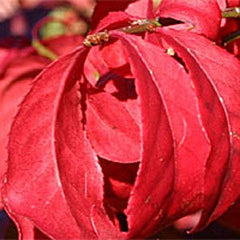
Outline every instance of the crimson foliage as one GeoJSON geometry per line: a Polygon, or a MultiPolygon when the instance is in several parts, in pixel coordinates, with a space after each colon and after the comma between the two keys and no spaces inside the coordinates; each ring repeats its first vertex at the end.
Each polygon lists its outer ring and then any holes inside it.
{"type": "MultiPolygon", "coordinates": [[[[240,153],[240,107],[239,60],[213,42],[219,38],[221,18],[219,6],[216,0],[192,1],[176,0],[163,0],[157,9],[153,9],[152,1],[138,0],[115,3],[111,1],[99,1],[93,16],[93,34],[107,29],[111,40],[106,44],[89,48],[81,44],[71,52],[60,57],[45,68],[45,59],[27,54],[26,60],[35,62],[27,71],[29,79],[33,79],[37,71],[44,69],[32,82],[32,86],[19,107],[7,100],[3,103],[13,109],[4,130],[3,138],[6,143],[12,116],[17,112],[9,134],[8,152],[4,150],[3,159],[8,154],[7,169],[2,190],[4,206],[17,225],[20,234],[25,238],[38,238],[43,232],[48,238],[59,239],[104,239],[143,238],[148,237],[182,217],[198,212],[199,220],[191,230],[193,232],[201,229],[222,215],[237,198],[239,194],[240,174],[238,170],[240,153]],[[152,19],[157,17],[163,25],[154,31],[129,34],[124,29],[142,28],[147,22],[143,20],[128,24],[139,19],[152,19]],[[111,12],[106,16],[106,8],[111,12]],[[39,65],[40,58],[44,63],[39,65]]],[[[18,65],[14,68],[16,75],[24,73],[23,68],[18,65]]],[[[17,99],[18,103],[25,94],[25,89],[17,99]]],[[[56,44],[54,48],[56,52],[62,47],[56,44]]]]}

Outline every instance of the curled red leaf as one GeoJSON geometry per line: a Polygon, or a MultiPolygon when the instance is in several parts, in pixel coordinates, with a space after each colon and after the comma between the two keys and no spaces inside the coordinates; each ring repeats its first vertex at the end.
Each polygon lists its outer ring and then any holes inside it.
{"type": "Polygon", "coordinates": [[[189,30],[192,28],[199,33],[203,34],[208,37],[214,39],[217,37],[220,28],[221,14],[220,10],[216,1],[216,0],[191,1],[186,0],[162,0],[157,10],[156,15],[165,18],[171,18],[188,23],[190,23],[189,30]]]}

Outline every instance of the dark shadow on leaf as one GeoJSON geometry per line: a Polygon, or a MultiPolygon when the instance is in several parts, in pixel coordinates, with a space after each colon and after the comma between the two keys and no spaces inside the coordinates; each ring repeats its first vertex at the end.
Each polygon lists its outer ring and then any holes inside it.
{"type": "Polygon", "coordinates": [[[121,231],[128,231],[128,225],[126,216],[123,211],[126,209],[131,190],[136,178],[138,169],[139,167],[139,163],[123,164],[110,161],[104,159],[99,157],[99,163],[102,169],[104,177],[104,206],[107,212],[109,217],[114,223],[118,222],[121,231]]]}
{"type": "Polygon", "coordinates": [[[163,26],[167,26],[179,24],[181,24],[184,22],[170,18],[163,18],[159,17],[158,20],[159,23],[163,26]]]}
{"type": "Polygon", "coordinates": [[[96,88],[103,90],[109,81],[113,81],[113,83],[117,90],[116,92],[112,93],[112,95],[121,101],[126,101],[129,99],[135,99],[137,98],[137,94],[135,88],[134,79],[130,78],[124,78],[110,71],[111,72],[109,72],[102,76],[100,78],[96,85],[96,88]]]}

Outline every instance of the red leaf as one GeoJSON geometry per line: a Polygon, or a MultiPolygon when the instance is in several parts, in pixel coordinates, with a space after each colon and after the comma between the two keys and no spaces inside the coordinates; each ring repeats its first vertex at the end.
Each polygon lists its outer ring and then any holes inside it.
{"type": "Polygon", "coordinates": [[[97,47],[93,48],[92,48],[87,57],[84,68],[84,74],[88,81],[93,86],[95,86],[99,80],[101,76],[102,76],[106,75],[109,71],[109,69],[106,65],[106,64],[103,60],[100,53],[99,52],[99,48],[97,47]]]}
{"type": "Polygon", "coordinates": [[[33,222],[35,226],[52,238],[61,238],[63,235],[68,238],[114,238],[118,237],[117,231],[108,218],[103,207],[103,191],[102,174],[95,155],[92,151],[83,131],[81,124],[80,99],[78,99],[78,88],[75,82],[79,79],[81,72],[80,67],[85,59],[86,52],[83,48],[61,58],[49,67],[38,76],[31,91],[22,104],[11,131],[9,147],[9,163],[4,192],[4,199],[6,207],[15,215],[21,215],[33,222]],[[57,140],[54,144],[54,134],[57,140]],[[78,160],[83,157],[82,161],[78,160]]]}
{"type": "MultiPolygon", "coordinates": [[[[4,73],[6,69],[11,62],[13,60],[17,57],[23,57],[29,55],[29,52],[32,52],[30,48],[23,49],[13,48],[15,47],[9,48],[8,47],[9,47],[7,43],[7,47],[8,48],[1,47],[0,50],[0,63],[1,67],[0,71],[0,75],[1,77],[4,73]]],[[[6,40],[7,42],[8,44],[8,40],[6,40]]],[[[9,41],[10,43],[10,40],[9,41]]]]}
{"type": "MultiPolygon", "coordinates": [[[[239,194],[238,186],[240,177],[237,170],[239,167],[238,154],[240,146],[239,136],[240,116],[238,116],[240,98],[238,92],[240,91],[238,81],[238,73],[240,68],[240,64],[238,60],[224,50],[218,47],[208,40],[195,34],[189,33],[183,33],[175,31],[166,31],[169,37],[164,36],[172,45],[179,55],[185,62],[194,79],[194,75],[197,74],[195,80],[199,81],[199,83],[194,82],[196,89],[199,87],[204,88],[200,97],[201,101],[205,101],[206,110],[210,107],[209,115],[202,113],[203,122],[212,145],[212,154],[209,158],[206,166],[205,183],[205,192],[202,219],[197,229],[204,227],[212,221],[219,217],[236,199],[239,194]],[[214,91],[215,100],[211,99],[207,100],[207,91],[214,91]],[[171,41],[169,36],[175,37],[171,41]],[[230,142],[231,149],[227,146],[230,142]],[[215,120],[211,119],[214,115],[215,120]],[[210,101],[208,105],[206,101],[210,101]]],[[[165,33],[162,29],[160,33],[165,33]]]]}
{"type": "MultiPolygon", "coordinates": [[[[112,72],[111,73],[102,58],[110,64],[110,57],[112,61],[111,65],[114,71],[118,68],[118,73],[123,73],[122,69],[124,69],[118,65],[127,64],[125,54],[122,52],[122,59],[118,62],[118,56],[113,53],[115,44],[104,47],[101,52],[96,48],[92,49],[88,56],[84,71],[87,79],[91,84],[89,87],[89,99],[86,113],[87,121],[87,130],[89,139],[97,154],[103,158],[116,162],[128,163],[139,161],[139,146],[140,142],[138,122],[139,122],[139,108],[137,100],[137,96],[134,90],[134,79],[125,79],[112,72]],[[97,79],[93,76],[97,74],[98,75],[97,79]],[[92,85],[99,86],[94,88],[92,85]]],[[[117,47],[119,46],[119,42],[117,42],[117,47]]]]}
{"type": "MultiPolygon", "coordinates": [[[[204,189],[204,200],[206,211],[208,213],[213,206],[220,192],[220,187],[222,183],[226,168],[225,167],[227,163],[229,154],[229,147],[228,124],[224,109],[218,97],[218,93],[215,88],[211,86],[211,80],[205,71],[200,68],[198,62],[193,60],[188,54],[186,47],[181,45],[181,41],[179,41],[175,38],[171,38],[172,32],[169,31],[164,38],[186,65],[193,82],[195,90],[200,99],[199,104],[200,112],[204,128],[206,129],[206,133],[211,145],[211,151],[208,159],[202,167],[202,177],[204,189]],[[219,162],[217,166],[215,164],[216,160],[219,162]]],[[[160,32],[163,33],[162,29],[160,32]]]]}
{"type": "Polygon", "coordinates": [[[98,85],[104,86],[104,89],[109,92],[113,93],[113,91],[117,89],[112,86],[110,88],[110,79],[119,78],[132,78],[132,76],[127,58],[120,41],[116,41],[110,43],[102,48],[94,47],[89,54],[85,65],[84,72],[88,80],[93,86],[98,85]],[[108,82],[108,84],[105,83],[108,82]]]}
{"type": "Polygon", "coordinates": [[[133,16],[140,18],[147,18],[151,19],[154,18],[153,9],[153,1],[145,0],[128,0],[120,1],[102,0],[98,0],[97,4],[94,11],[93,18],[93,29],[97,25],[99,21],[107,16],[109,12],[119,12],[125,12],[133,16]]]}
{"type": "Polygon", "coordinates": [[[106,29],[108,30],[115,29],[123,27],[128,26],[131,21],[135,20],[135,18],[131,16],[124,12],[109,12],[106,17],[105,17],[99,21],[95,28],[91,28],[94,30],[89,33],[94,33],[106,30],[106,29]]]}
{"type": "Polygon", "coordinates": [[[82,96],[78,92],[79,87],[76,84],[76,79],[79,74],[79,66],[83,66],[85,51],[82,49],[78,56],[78,59],[75,59],[75,67],[72,71],[68,73],[68,78],[59,103],[59,107],[56,122],[56,144],[56,153],[60,176],[65,194],[67,200],[72,213],[76,220],[83,236],[90,238],[98,238],[103,239],[120,237],[120,234],[110,221],[108,218],[103,206],[103,178],[96,154],[93,151],[86,137],[86,133],[84,131],[84,127],[82,122],[83,118],[83,109],[80,109],[79,103],[82,96]]]}
{"type": "Polygon", "coordinates": [[[151,0],[139,0],[133,3],[129,4],[125,11],[126,12],[131,15],[143,19],[152,19],[154,18],[153,5],[153,1],[151,0]]]}
{"type": "MultiPolygon", "coordinates": [[[[238,158],[240,147],[239,92],[238,75],[240,63],[226,52],[199,35],[188,32],[180,32],[163,28],[152,36],[158,37],[162,47],[156,46],[140,38],[117,31],[110,32],[112,37],[119,38],[124,49],[121,53],[121,59],[116,61],[119,55],[114,55],[115,45],[104,47],[102,51],[91,50],[98,55],[95,60],[91,58],[87,60],[88,69],[83,69],[88,50],[83,47],[61,58],[46,68],[36,79],[32,89],[21,105],[11,130],[9,146],[9,164],[3,191],[6,207],[21,229],[29,226],[23,237],[30,237],[36,229],[55,239],[65,236],[69,238],[126,238],[109,219],[115,220],[115,211],[125,211],[129,225],[128,238],[146,237],[187,214],[202,210],[201,220],[195,230],[204,227],[224,212],[239,195],[240,174],[236,171],[239,167],[238,158]],[[113,176],[111,172],[123,168],[125,162],[131,171],[132,177],[125,173],[113,176]],[[131,67],[130,80],[118,75],[122,66],[128,70],[129,62],[131,67]],[[136,86],[136,97],[134,90],[130,93],[132,100],[121,93],[126,91],[131,80],[131,86],[136,86]],[[167,55],[164,48],[173,48],[174,57],[167,55]],[[140,164],[134,187],[135,174],[139,160],[140,164]],[[91,74],[96,68],[99,76],[94,78],[91,74]],[[120,180],[122,176],[130,177],[126,181],[120,180]],[[104,57],[98,65],[101,53],[104,57]],[[130,195],[127,209],[124,208],[130,195]],[[106,73],[112,75],[104,79],[106,73]],[[107,204],[112,204],[109,211],[107,204]]],[[[126,14],[115,13],[99,25],[99,29],[105,26],[120,26],[130,18],[126,14]],[[120,24],[114,22],[113,15],[123,20],[120,24]]],[[[202,14],[197,13],[196,29],[209,36],[214,36],[215,32],[201,25],[202,14]]],[[[196,3],[174,2],[178,9],[192,8],[196,3]]],[[[166,6],[166,17],[172,1],[163,1],[163,10],[166,6]]],[[[216,7],[208,12],[216,14],[216,7]]],[[[186,17],[185,21],[192,21],[192,17],[186,17]]],[[[178,11],[174,16],[181,18],[178,11]]],[[[151,34],[147,39],[151,41],[151,34]]]]}
{"type": "Polygon", "coordinates": [[[94,149],[99,156],[106,159],[110,160],[114,162],[128,163],[139,162],[140,143],[139,128],[137,124],[128,111],[125,107],[123,103],[116,98],[107,93],[102,92],[94,94],[89,95],[88,100],[88,105],[86,113],[87,123],[87,131],[89,139],[94,149]]]}
{"type": "MultiPolygon", "coordinates": [[[[121,41],[116,41],[106,46],[101,50],[102,56],[101,56],[107,65],[109,69],[114,69],[123,67],[128,64],[128,60],[126,56],[126,52],[125,52],[123,47],[121,43],[121,41]]],[[[120,72],[121,73],[122,73],[121,69],[120,72]]]]}
{"type": "Polygon", "coordinates": [[[153,2],[148,0],[138,0],[132,1],[128,0],[124,1],[105,1],[100,0],[97,4],[92,18],[92,26],[93,32],[98,32],[106,29],[110,30],[112,29],[116,29],[121,27],[128,26],[131,21],[142,19],[153,19],[154,17],[153,6],[153,2]]]}
{"type": "Polygon", "coordinates": [[[227,0],[217,0],[217,2],[221,10],[224,10],[227,6],[227,0]]]}
{"type": "Polygon", "coordinates": [[[84,37],[80,35],[66,36],[62,35],[64,36],[54,38],[47,40],[43,41],[42,44],[58,55],[60,56],[68,53],[72,51],[77,47],[81,45],[84,38],[84,37]]]}
{"type": "MultiPolygon", "coordinates": [[[[117,217],[119,213],[123,213],[127,206],[129,197],[133,186],[135,181],[137,171],[139,167],[139,163],[128,164],[124,164],[116,163],[100,158],[100,163],[104,176],[104,204],[109,216],[117,226],[120,225],[119,220],[117,217]]],[[[119,227],[121,228],[123,226],[123,225],[119,227]]]]}
{"type": "Polygon", "coordinates": [[[21,108],[13,125],[10,137],[8,169],[4,187],[4,201],[7,209],[15,215],[21,215],[29,219],[42,231],[54,238],[60,238],[64,235],[68,238],[78,238],[82,236],[86,236],[78,227],[70,212],[62,191],[57,172],[57,167],[54,147],[53,134],[55,126],[55,114],[61,92],[64,87],[64,82],[68,80],[68,74],[76,63],[72,64],[72,58],[76,58],[79,54],[74,52],[60,59],[49,67],[39,75],[31,91],[21,106],[21,108]]]}
{"type": "MultiPolygon", "coordinates": [[[[7,158],[7,152],[8,132],[9,134],[11,124],[18,110],[18,106],[30,88],[31,87],[30,82],[41,70],[48,62],[42,58],[37,56],[32,56],[22,57],[19,53],[20,57],[13,59],[9,62],[7,67],[4,73],[0,78],[0,107],[1,111],[0,120],[0,159],[1,157],[0,166],[0,179],[2,180],[4,174],[6,170],[7,158]]],[[[0,186],[2,185],[2,181],[0,181],[0,186]]]]}
{"type": "MultiPolygon", "coordinates": [[[[119,12],[119,15],[122,15],[124,10],[128,7],[129,4],[139,0],[127,0],[121,1],[103,0],[98,0],[97,4],[95,7],[94,12],[92,18],[92,29],[95,29],[98,24],[99,24],[100,20],[107,16],[111,12],[119,12]]],[[[116,22],[118,22],[117,20],[116,22]]]]}
{"type": "MultiPolygon", "coordinates": [[[[0,107],[1,111],[0,120],[0,150],[1,162],[0,169],[0,179],[1,179],[6,170],[7,153],[7,149],[8,135],[13,119],[17,112],[18,106],[21,102],[23,98],[29,90],[31,86],[31,82],[35,77],[50,61],[42,56],[37,55],[34,49],[30,47],[27,47],[22,49],[1,49],[2,62],[3,70],[0,76],[0,107]]],[[[44,42],[45,46],[56,52],[57,54],[61,55],[73,49],[77,46],[82,42],[82,37],[76,36],[69,37],[62,37],[54,39],[49,40],[44,42]],[[59,47],[61,44],[61,48],[59,47]]]]}
{"type": "Polygon", "coordinates": [[[149,234],[145,226],[151,221],[155,223],[155,221],[162,217],[161,214],[162,208],[169,200],[168,196],[172,189],[173,177],[173,163],[172,159],[173,155],[173,147],[172,137],[167,115],[161,94],[155,83],[151,74],[151,68],[142,57],[141,49],[145,47],[145,42],[137,38],[131,37],[119,32],[114,32],[114,35],[119,37],[128,51],[130,61],[133,74],[136,80],[136,86],[139,97],[141,112],[141,122],[140,126],[142,133],[142,141],[141,164],[137,179],[129,201],[129,205],[126,213],[128,218],[129,228],[129,237],[142,237],[149,234]],[[162,177],[162,181],[158,181],[160,175],[162,177]],[[139,44],[135,41],[138,39],[139,44]]]}
{"type": "MultiPolygon", "coordinates": [[[[220,10],[216,1],[217,0],[203,0],[199,1],[179,0],[162,0],[156,13],[156,15],[165,18],[171,18],[192,24],[194,31],[197,31],[197,33],[201,33],[210,38],[215,39],[217,36],[220,28],[221,14],[220,10]]],[[[192,29],[188,29],[188,31],[190,30],[192,29]]]]}
{"type": "MultiPolygon", "coordinates": [[[[175,184],[173,193],[171,206],[167,213],[168,217],[167,221],[173,218],[177,218],[192,211],[196,211],[201,206],[201,200],[204,168],[210,149],[208,139],[204,131],[203,123],[199,117],[198,101],[194,90],[191,85],[191,79],[180,64],[176,63],[171,57],[161,52],[160,49],[139,40],[133,44],[139,47],[137,51],[146,64],[148,64],[146,71],[152,71],[152,81],[157,85],[158,89],[161,93],[167,112],[175,144],[175,184]],[[192,151],[196,146],[201,146],[196,153],[192,151]],[[189,175],[195,176],[189,180],[189,175]],[[155,62],[159,63],[157,67],[155,62]],[[178,95],[178,101],[175,100],[178,95]],[[190,204],[186,203],[193,202],[190,204]]],[[[151,232],[154,228],[157,221],[159,229],[159,222],[163,219],[159,218],[145,230],[151,232]]],[[[144,197],[146,192],[132,195],[144,197]]],[[[129,55],[133,54],[131,58],[135,60],[133,50],[129,51],[129,55]]],[[[164,188],[154,186],[160,192],[164,188]]],[[[140,68],[142,70],[143,66],[139,64],[135,69],[140,68]]],[[[131,59],[131,66],[135,65],[131,59]]],[[[160,204],[160,200],[154,200],[160,204]]],[[[142,224],[146,220],[142,218],[142,224]]],[[[146,207],[146,203],[142,203],[146,207]]],[[[145,173],[142,167],[143,174],[145,173]]],[[[139,188],[144,190],[144,187],[139,188]]],[[[130,199],[129,208],[131,203],[130,199]]],[[[144,179],[146,180],[146,174],[144,179]]]]}
{"type": "Polygon", "coordinates": [[[235,7],[240,5],[240,0],[226,0],[228,6],[231,7],[235,7]]]}
{"type": "MultiPolygon", "coordinates": [[[[103,60],[102,56],[108,60],[113,54],[114,49],[111,45],[105,50],[100,51],[97,47],[92,49],[87,58],[84,71],[86,78],[90,83],[88,87],[89,94],[86,113],[87,121],[87,129],[88,137],[97,155],[112,161],[126,163],[139,161],[139,146],[140,142],[138,122],[139,110],[137,99],[134,89],[134,79],[126,79],[110,71],[103,60]],[[110,51],[106,51],[110,48],[110,51]]],[[[112,57],[112,67],[118,66],[123,61],[117,62],[117,55],[115,55],[116,61],[112,57]]],[[[120,66],[118,73],[122,73],[122,69],[120,66]]],[[[121,57],[125,57],[123,53],[121,57]]]]}

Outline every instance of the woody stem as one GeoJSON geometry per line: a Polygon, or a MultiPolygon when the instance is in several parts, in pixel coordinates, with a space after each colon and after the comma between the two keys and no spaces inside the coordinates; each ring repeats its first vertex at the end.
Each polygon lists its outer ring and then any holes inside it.
{"type": "Polygon", "coordinates": [[[226,9],[222,11],[222,17],[225,18],[240,18],[240,7],[236,7],[232,8],[226,8],[226,9]]]}
{"type": "Polygon", "coordinates": [[[133,24],[129,26],[118,29],[116,30],[122,31],[126,33],[132,34],[137,33],[145,32],[147,31],[151,31],[152,28],[161,27],[162,25],[156,20],[141,20],[143,21],[138,23],[140,24],[133,24]]]}

